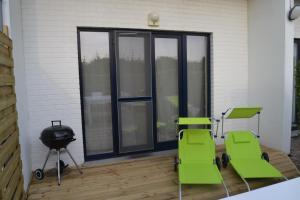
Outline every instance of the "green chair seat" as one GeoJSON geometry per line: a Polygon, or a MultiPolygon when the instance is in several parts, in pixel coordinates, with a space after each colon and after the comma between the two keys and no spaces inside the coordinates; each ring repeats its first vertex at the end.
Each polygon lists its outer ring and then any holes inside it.
{"type": "MultiPolygon", "coordinates": [[[[209,129],[185,129],[182,134],[182,138],[179,142],[179,157],[180,161],[179,168],[179,179],[182,184],[222,184],[222,178],[217,166],[214,162],[215,158],[215,144],[211,136],[209,129]]],[[[197,120],[202,123],[203,123],[203,120],[197,120]]],[[[180,120],[181,122],[184,120],[180,120]]]]}
{"type": "MultiPolygon", "coordinates": [[[[226,195],[229,196],[229,193],[218,168],[217,162],[216,155],[215,143],[213,138],[212,129],[204,129],[195,128],[193,129],[184,129],[179,131],[178,144],[178,166],[179,190],[179,200],[182,200],[181,184],[223,184],[226,191],[226,195]]],[[[185,117],[178,119],[178,125],[199,125],[212,126],[213,124],[209,118],[189,118],[185,117]]]]}
{"type": "Polygon", "coordinates": [[[272,178],[283,177],[281,173],[268,162],[261,158],[262,153],[259,142],[255,135],[254,135],[249,131],[231,131],[227,133],[227,137],[225,141],[226,151],[230,158],[230,162],[232,166],[239,175],[243,178],[272,178]]]}
{"type": "Polygon", "coordinates": [[[188,163],[181,165],[179,165],[179,179],[181,184],[221,184],[222,182],[222,177],[216,165],[214,165],[211,161],[211,165],[210,163],[188,163]]]}
{"type": "Polygon", "coordinates": [[[235,160],[231,160],[231,164],[236,171],[241,177],[246,178],[278,178],[282,177],[282,174],[270,164],[266,161],[260,158],[259,159],[255,159],[235,160]]]}
{"type": "Polygon", "coordinates": [[[259,142],[255,135],[253,135],[251,131],[229,131],[231,132],[227,132],[227,137],[225,141],[226,151],[229,156],[233,159],[245,159],[245,158],[249,159],[253,159],[260,158],[262,153],[260,147],[259,142]]]}

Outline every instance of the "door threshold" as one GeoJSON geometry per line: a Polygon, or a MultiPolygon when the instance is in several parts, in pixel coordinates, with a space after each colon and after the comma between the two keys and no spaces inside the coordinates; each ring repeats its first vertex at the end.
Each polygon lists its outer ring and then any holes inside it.
{"type": "Polygon", "coordinates": [[[150,157],[157,157],[174,155],[174,157],[177,153],[177,149],[172,149],[174,150],[168,150],[156,152],[150,152],[138,154],[130,155],[114,158],[104,159],[100,160],[88,161],[83,164],[83,167],[90,167],[102,165],[109,165],[119,163],[129,162],[133,160],[141,160],[146,159],[150,157]]]}

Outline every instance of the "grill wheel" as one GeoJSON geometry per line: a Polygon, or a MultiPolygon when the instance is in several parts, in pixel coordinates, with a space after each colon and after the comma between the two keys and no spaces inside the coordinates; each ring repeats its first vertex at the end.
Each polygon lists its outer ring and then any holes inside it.
{"type": "Polygon", "coordinates": [[[37,169],[34,171],[34,175],[37,180],[42,180],[44,177],[44,173],[42,169],[37,169]]]}

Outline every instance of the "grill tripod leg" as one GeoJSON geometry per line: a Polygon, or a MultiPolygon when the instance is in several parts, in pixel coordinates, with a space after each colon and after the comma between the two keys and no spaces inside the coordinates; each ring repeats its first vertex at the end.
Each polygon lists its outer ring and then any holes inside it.
{"type": "Polygon", "coordinates": [[[50,148],[45,161],[42,168],[42,171],[44,171],[45,167],[50,155],[51,151],[51,150],[50,148]]]}
{"type": "Polygon", "coordinates": [[[68,150],[69,149],[65,148],[66,151],[74,163],[80,174],[82,174],[83,173],[79,167],[74,159],[71,154],[68,150]]]}
{"type": "Polygon", "coordinates": [[[60,150],[57,150],[57,174],[58,180],[58,184],[59,186],[61,182],[60,171],[60,150]]]}

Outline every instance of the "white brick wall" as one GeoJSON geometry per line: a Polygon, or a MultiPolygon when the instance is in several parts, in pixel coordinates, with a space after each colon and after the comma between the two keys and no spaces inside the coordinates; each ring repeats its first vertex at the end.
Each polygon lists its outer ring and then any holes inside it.
{"type": "MultiPolygon", "coordinates": [[[[50,120],[57,119],[62,119],[63,123],[72,126],[76,133],[77,140],[69,147],[78,162],[83,162],[83,149],[81,119],[79,85],[77,43],[76,26],[103,27],[147,28],[147,14],[152,11],[159,13],[160,17],[160,25],[159,29],[213,32],[212,49],[212,64],[213,72],[212,85],[213,89],[212,106],[216,117],[228,107],[247,105],[248,80],[247,11],[247,0],[126,0],[22,0],[22,6],[25,60],[29,108],[29,127],[32,146],[32,165],[33,169],[40,167],[46,155],[47,150],[38,139],[40,133],[43,128],[50,125],[50,120]]],[[[246,126],[245,122],[241,126],[246,126]]]]}

